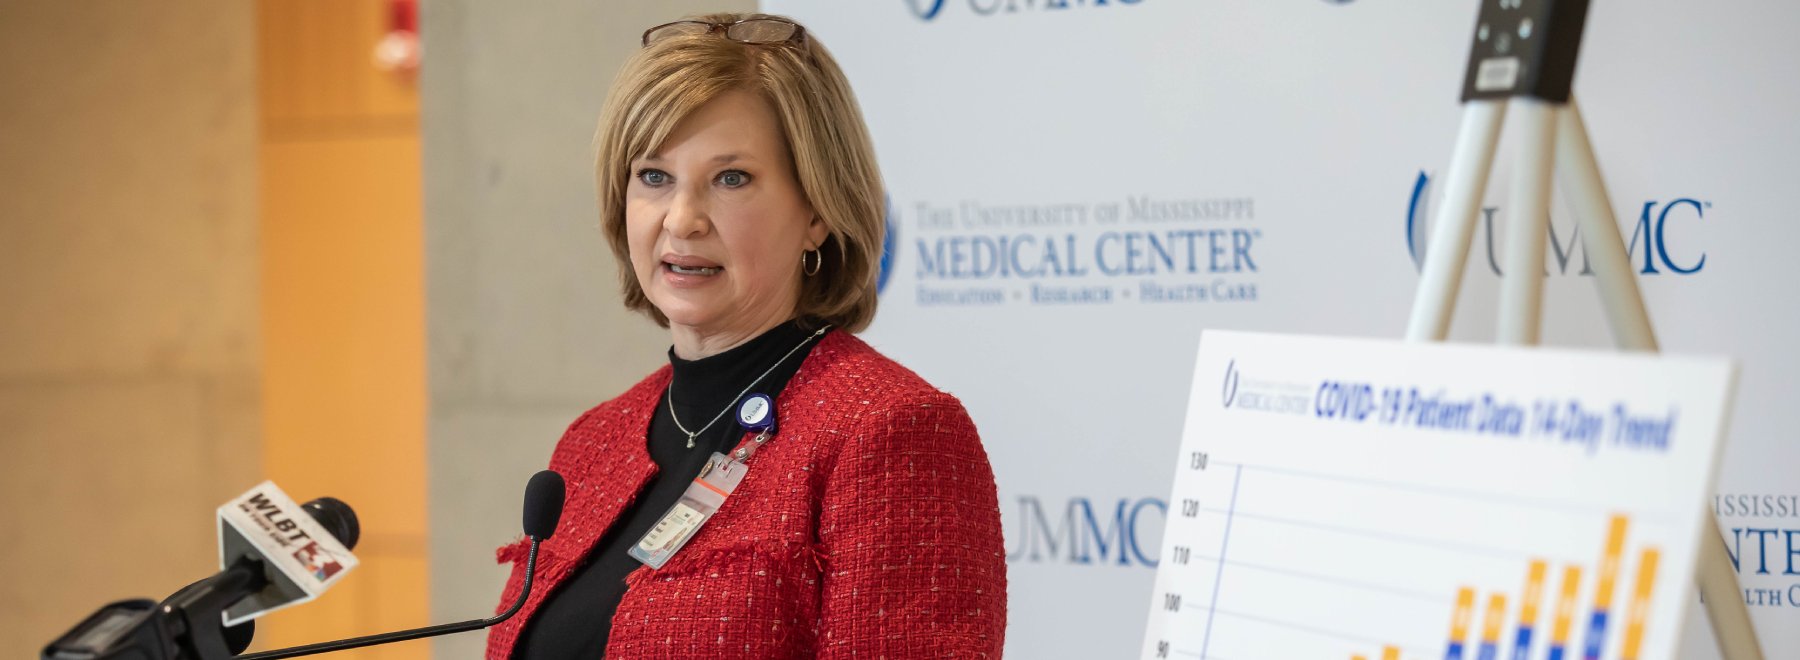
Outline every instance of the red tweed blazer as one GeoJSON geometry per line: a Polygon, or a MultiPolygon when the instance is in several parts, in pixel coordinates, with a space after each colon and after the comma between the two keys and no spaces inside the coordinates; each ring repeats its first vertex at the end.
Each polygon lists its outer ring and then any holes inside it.
{"type": "MultiPolygon", "coordinates": [[[[995,481],[974,426],[959,402],[846,332],[830,332],[815,346],[777,400],[778,434],[750,458],[748,475],[711,521],[659,571],[642,566],[627,577],[628,588],[612,622],[607,658],[832,658],[999,657],[1005,628],[1005,560],[995,481]]],[[[558,530],[540,549],[537,584],[520,614],[490,631],[487,654],[490,659],[508,659],[520,632],[547,595],[566,579],[658,470],[647,454],[647,429],[671,374],[666,366],[622,394],[575,420],[555,449],[549,466],[567,478],[567,501],[558,530]]],[[[515,565],[500,606],[512,603],[521,588],[526,541],[500,548],[498,560],[515,565]]]]}

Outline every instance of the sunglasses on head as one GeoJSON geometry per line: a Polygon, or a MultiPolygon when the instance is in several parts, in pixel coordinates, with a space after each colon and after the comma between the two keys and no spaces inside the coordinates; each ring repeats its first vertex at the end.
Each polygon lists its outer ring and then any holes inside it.
{"type": "Polygon", "coordinates": [[[727,39],[742,43],[764,45],[803,44],[805,40],[805,29],[798,24],[781,18],[751,18],[729,23],[715,23],[697,20],[682,20],[655,26],[645,31],[642,41],[644,48],[674,37],[697,36],[721,34],[727,39]]]}

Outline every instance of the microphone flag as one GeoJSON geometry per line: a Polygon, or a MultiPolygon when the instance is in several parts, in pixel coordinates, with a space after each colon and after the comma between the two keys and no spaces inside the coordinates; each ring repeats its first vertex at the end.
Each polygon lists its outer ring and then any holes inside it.
{"type": "Polygon", "coordinates": [[[261,559],[269,586],[233,604],[224,614],[225,626],[234,626],[270,612],[315,599],[358,565],[357,559],[338,539],[271,481],[265,481],[217,509],[221,566],[225,570],[244,557],[261,559]]]}

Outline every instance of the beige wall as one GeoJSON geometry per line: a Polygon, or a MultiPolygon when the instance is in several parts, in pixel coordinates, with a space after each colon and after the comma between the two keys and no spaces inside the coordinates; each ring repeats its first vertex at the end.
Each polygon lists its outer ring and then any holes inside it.
{"type": "Polygon", "coordinates": [[[159,597],[217,568],[212,509],[256,480],[261,468],[255,205],[256,167],[253,5],[236,0],[185,0],[180,2],[19,0],[0,5],[0,276],[0,550],[0,657],[35,657],[41,646],[105,602],[128,597],[159,597]]]}
{"type": "MultiPolygon", "coordinates": [[[[422,87],[428,315],[430,541],[433,620],[444,621],[492,613],[506,574],[493,564],[493,548],[520,535],[520,509],[525,481],[548,463],[549,451],[566,425],[582,410],[614,395],[665,361],[666,335],[650,322],[621,311],[611,260],[599,231],[593,191],[591,140],[601,99],[622,61],[637,48],[643,29],[693,12],[754,9],[754,1],[555,0],[504,4],[482,0],[430,0],[423,3],[426,62],[422,87]]],[[[480,658],[480,633],[437,641],[437,658],[480,658]]]]}

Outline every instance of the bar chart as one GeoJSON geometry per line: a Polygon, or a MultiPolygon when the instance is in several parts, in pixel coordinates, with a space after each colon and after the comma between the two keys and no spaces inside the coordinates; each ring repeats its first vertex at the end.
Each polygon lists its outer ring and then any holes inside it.
{"type": "MultiPolygon", "coordinates": [[[[1253,335],[1210,336],[1202,345],[1141,658],[1236,660],[1259,658],[1534,660],[1669,658],[1688,601],[1704,491],[1730,372],[1725,366],[1607,357],[1597,365],[1568,355],[1547,356],[1439,347],[1423,361],[1408,346],[1337,339],[1319,346],[1253,335]],[[1571,405],[1536,403],[1541,396],[1614,411],[1673,410],[1668,451],[1642,451],[1605,438],[1588,446],[1547,431],[1548,440],[1528,430],[1559,425],[1554,417],[1571,405]],[[1384,384],[1394,382],[1453,401],[1463,392],[1474,404],[1464,427],[1442,412],[1382,424],[1384,384]],[[1363,420],[1321,413],[1333,383],[1368,382],[1375,402],[1363,420]],[[1524,412],[1518,433],[1481,432],[1482,417],[1511,400],[1524,412]],[[1409,365],[1402,377],[1390,373],[1395,362],[1409,365]]],[[[1622,437],[1603,416],[1593,433],[1622,437]]]]}

